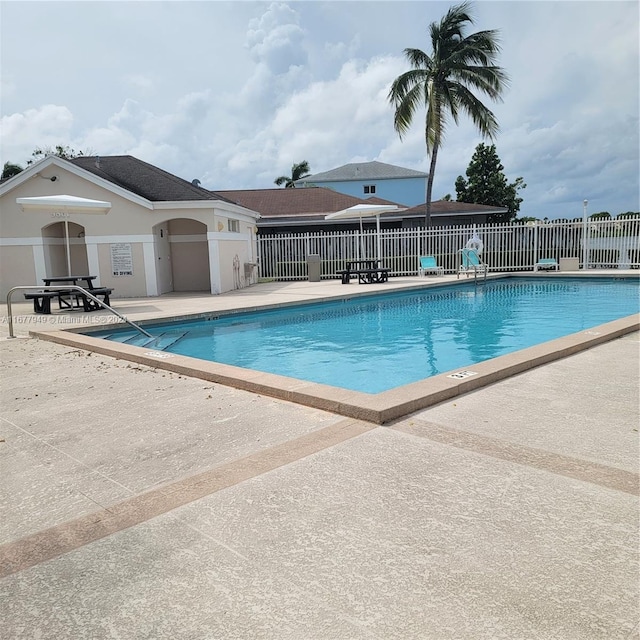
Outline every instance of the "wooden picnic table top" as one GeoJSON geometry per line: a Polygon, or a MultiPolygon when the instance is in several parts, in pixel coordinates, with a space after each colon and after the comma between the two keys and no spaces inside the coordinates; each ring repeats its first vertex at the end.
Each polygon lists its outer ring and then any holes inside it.
{"type": "Polygon", "coordinates": [[[346,267],[348,270],[363,269],[377,269],[379,264],[379,260],[367,259],[363,260],[346,261],[346,267]]]}
{"type": "Polygon", "coordinates": [[[92,288],[92,284],[96,277],[97,276],[83,275],[80,276],[71,276],[49,277],[43,278],[43,281],[46,287],[47,286],[57,283],[64,284],[66,283],[76,285],[78,281],[82,281],[86,282],[87,288],[92,288]]]}

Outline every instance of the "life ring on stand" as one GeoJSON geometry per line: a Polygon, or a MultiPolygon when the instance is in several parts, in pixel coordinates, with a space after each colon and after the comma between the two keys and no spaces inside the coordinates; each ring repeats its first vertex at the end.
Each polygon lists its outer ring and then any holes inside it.
{"type": "Polygon", "coordinates": [[[475,251],[478,255],[482,253],[483,249],[483,243],[481,239],[476,235],[468,240],[465,246],[466,249],[470,249],[475,251]]]}

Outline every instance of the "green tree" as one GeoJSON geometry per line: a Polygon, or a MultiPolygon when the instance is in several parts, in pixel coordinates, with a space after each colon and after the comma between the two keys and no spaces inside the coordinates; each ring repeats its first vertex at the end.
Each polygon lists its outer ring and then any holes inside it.
{"type": "Polygon", "coordinates": [[[488,222],[510,222],[515,219],[519,211],[522,198],[518,197],[518,191],[527,187],[522,177],[518,177],[513,183],[508,183],[507,179],[503,172],[504,168],[497,154],[495,145],[487,146],[483,143],[479,143],[466,170],[467,179],[459,175],[455,182],[457,201],[479,204],[505,207],[509,210],[504,214],[493,214],[488,217],[488,222]]]}
{"type": "Polygon", "coordinates": [[[273,182],[278,186],[285,185],[285,188],[295,188],[295,181],[310,175],[310,170],[309,163],[305,160],[301,162],[293,164],[291,170],[291,176],[280,176],[273,182]]]}
{"type": "MultiPolygon", "coordinates": [[[[27,166],[31,165],[41,160],[46,157],[55,156],[68,160],[76,157],[88,155],[93,155],[93,152],[89,150],[83,151],[77,151],[67,145],[57,145],[54,147],[49,146],[40,148],[38,146],[32,153],[30,159],[26,161],[27,166]]],[[[6,162],[3,168],[2,174],[0,179],[6,179],[14,176],[23,171],[23,166],[10,162],[6,162]]]]}
{"type": "Polygon", "coordinates": [[[450,8],[445,16],[437,23],[431,23],[429,30],[432,49],[430,55],[418,49],[408,48],[403,51],[412,68],[395,79],[389,92],[388,99],[395,108],[394,127],[401,138],[409,129],[416,111],[424,105],[426,109],[425,136],[427,153],[430,157],[430,165],[427,183],[425,225],[431,225],[431,203],[433,183],[438,153],[449,121],[458,124],[460,112],[468,115],[483,137],[494,138],[499,128],[494,114],[474,95],[474,90],[494,101],[500,101],[502,93],[509,81],[505,72],[495,64],[500,48],[498,44],[498,32],[494,30],[482,31],[467,35],[466,26],[474,22],[470,14],[471,4],[464,2],[450,8]]]}
{"type": "Polygon", "coordinates": [[[53,148],[49,146],[42,148],[36,148],[31,155],[31,159],[27,161],[27,165],[30,165],[49,156],[56,156],[65,159],[70,159],[81,156],[87,155],[91,155],[91,152],[77,151],[67,145],[57,145],[53,148]]]}
{"type": "Polygon", "coordinates": [[[23,167],[17,164],[8,161],[4,164],[2,172],[0,179],[4,180],[12,177],[18,174],[23,171],[23,167]]]}

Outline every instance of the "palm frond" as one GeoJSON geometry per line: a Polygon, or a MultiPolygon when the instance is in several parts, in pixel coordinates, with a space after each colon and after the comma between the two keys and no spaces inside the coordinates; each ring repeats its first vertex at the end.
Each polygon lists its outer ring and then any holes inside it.
{"type": "Polygon", "coordinates": [[[396,108],[394,116],[394,127],[402,139],[402,137],[410,127],[413,117],[419,106],[423,103],[424,95],[424,81],[425,73],[421,70],[411,70],[398,77],[392,84],[389,94],[389,100],[396,108]]]}
{"type": "Polygon", "coordinates": [[[405,56],[410,63],[413,69],[427,69],[431,68],[432,64],[431,58],[426,53],[419,49],[408,49],[410,48],[404,50],[405,56]]]}
{"type": "Polygon", "coordinates": [[[470,90],[460,84],[455,87],[456,99],[460,107],[472,120],[477,129],[482,135],[491,139],[495,138],[499,130],[499,126],[493,112],[486,107],[470,90]]]}

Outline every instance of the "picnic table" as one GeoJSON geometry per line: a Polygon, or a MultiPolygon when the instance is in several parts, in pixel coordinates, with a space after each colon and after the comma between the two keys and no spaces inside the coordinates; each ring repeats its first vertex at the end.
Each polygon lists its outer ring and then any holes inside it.
{"type": "Polygon", "coordinates": [[[97,276],[83,275],[81,276],[69,276],[51,277],[43,278],[43,281],[46,286],[61,284],[70,284],[78,286],[82,286],[88,290],[93,289],[93,282],[97,276]],[[85,283],[78,285],[79,282],[85,283]]]}
{"type": "Polygon", "coordinates": [[[342,284],[349,284],[350,280],[352,276],[357,276],[359,283],[364,284],[380,283],[387,282],[390,268],[380,267],[378,260],[359,260],[355,261],[347,261],[345,270],[338,270],[337,272],[341,277],[342,284]]]}
{"type": "MultiPolygon", "coordinates": [[[[57,298],[59,309],[81,309],[87,312],[102,308],[99,304],[81,292],[74,289],[45,290],[24,294],[25,299],[33,299],[35,313],[51,314],[51,300],[57,298]]],[[[44,287],[55,286],[62,286],[66,284],[83,287],[89,293],[95,297],[101,296],[104,303],[109,305],[112,289],[103,287],[94,287],[93,283],[97,276],[86,275],[70,276],[43,277],[44,287]]]]}

